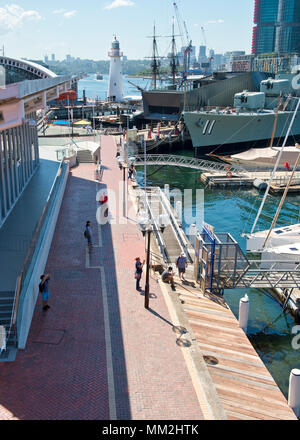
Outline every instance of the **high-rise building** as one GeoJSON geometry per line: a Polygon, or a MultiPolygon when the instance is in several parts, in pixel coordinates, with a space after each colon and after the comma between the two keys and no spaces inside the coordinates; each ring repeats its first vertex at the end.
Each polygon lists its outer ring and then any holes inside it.
{"type": "Polygon", "coordinates": [[[275,47],[275,51],[281,54],[294,53],[300,53],[300,0],[279,0],[278,9],[278,25],[276,31],[275,47]]]}
{"type": "Polygon", "coordinates": [[[55,54],[52,54],[51,57],[51,61],[53,61],[54,63],[55,59],[55,54]]]}
{"type": "Polygon", "coordinates": [[[203,45],[199,47],[199,54],[198,59],[200,63],[200,60],[206,59],[206,46],[203,46],[203,45]]]}
{"type": "Polygon", "coordinates": [[[255,27],[253,28],[252,53],[256,55],[275,52],[283,54],[300,52],[300,0],[255,0],[254,19],[255,27]]]}

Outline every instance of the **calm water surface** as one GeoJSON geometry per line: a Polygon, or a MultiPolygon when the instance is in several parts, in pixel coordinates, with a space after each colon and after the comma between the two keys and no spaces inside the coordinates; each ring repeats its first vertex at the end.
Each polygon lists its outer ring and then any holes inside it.
{"type": "MultiPolygon", "coordinates": [[[[103,73],[103,80],[96,80],[95,75],[91,75],[79,81],[78,86],[78,94],[81,99],[83,93],[85,89],[87,98],[95,99],[96,98],[103,100],[107,98],[108,85],[108,81],[109,75],[103,73]]],[[[151,84],[151,80],[147,79],[139,78],[130,78],[123,74],[123,81],[124,95],[126,96],[130,95],[137,96],[141,96],[141,93],[138,89],[128,82],[129,81],[142,88],[143,89],[148,89],[151,84]]],[[[161,83],[159,83],[159,87],[161,87],[161,83]]]]}
{"type": "MultiPolygon", "coordinates": [[[[288,389],[289,375],[292,368],[300,368],[300,350],[293,350],[291,344],[292,337],[291,332],[294,322],[291,316],[283,311],[281,305],[268,294],[258,290],[236,289],[237,290],[226,291],[224,296],[234,314],[238,317],[239,299],[247,293],[250,300],[250,307],[248,331],[248,336],[256,350],[259,354],[283,393],[288,397],[288,389]]],[[[240,235],[244,232],[250,232],[263,196],[256,189],[245,190],[230,189],[218,190],[205,189],[204,196],[204,213],[205,221],[215,226],[216,232],[229,232],[239,243],[245,252],[245,240],[240,235]]],[[[204,187],[199,178],[200,174],[194,170],[174,167],[164,167],[154,174],[155,169],[152,165],[147,168],[148,184],[163,187],[165,183],[170,183],[170,189],[177,188],[181,190],[188,189],[193,189],[193,200],[189,201],[191,207],[196,208],[195,194],[197,188],[203,189],[204,187]]],[[[299,216],[300,196],[290,196],[285,203],[280,215],[277,225],[281,226],[293,223],[300,222],[299,216]]],[[[280,197],[269,196],[264,210],[257,227],[262,230],[269,228],[272,219],[276,211],[280,197]]],[[[143,173],[140,169],[138,173],[138,180],[143,183],[143,173]]],[[[185,223],[185,227],[190,226],[185,223]]]]}

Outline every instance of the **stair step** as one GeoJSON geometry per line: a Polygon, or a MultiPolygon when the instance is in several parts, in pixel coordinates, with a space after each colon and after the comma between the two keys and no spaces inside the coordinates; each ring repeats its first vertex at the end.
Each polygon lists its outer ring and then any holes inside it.
{"type": "Polygon", "coordinates": [[[5,302],[1,303],[0,301],[0,311],[9,311],[11,314],[13,306],[13,302],[9,303],[8,302],[4,303],[5,302]]]}
{"type": "Polygon", "coordinates": [[[13,291],[3,291],[1,292],[0,290],[0,300],[3,299],[14,299],[15,292],[13,291]]]}
{"type": "Polygon", "coordinates": [[[12,309],[11,308],[7,310],[3,309],[2,308],[1,306],[0,309],[0,320],[2,317],[11,316],[12,309]]]}

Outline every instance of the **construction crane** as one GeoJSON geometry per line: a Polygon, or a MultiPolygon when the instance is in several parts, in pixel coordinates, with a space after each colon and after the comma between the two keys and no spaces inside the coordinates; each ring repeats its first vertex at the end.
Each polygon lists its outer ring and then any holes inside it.
{"type": "Polygon", "coordinates": [[[190,56],[192,52],[192,40],[190,40],[189,35],[186,24],[186,22],[181,19],[177,4],[176,2],[173,2],[173,4],[175,11],[178,26],[182,41],[182,46],[185,47],[184,52],[183,74],[184,81],[186,79],[188,71],[190,67],[190,56]],[[183,22],[183,25],[186,37],[186,44],[184,43],[183,36],[183,32],[181,22],[183,22]]]}

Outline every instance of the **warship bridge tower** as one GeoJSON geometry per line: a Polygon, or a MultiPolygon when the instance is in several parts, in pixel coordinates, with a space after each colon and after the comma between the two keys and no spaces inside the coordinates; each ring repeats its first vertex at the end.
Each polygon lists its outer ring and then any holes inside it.
{"type": "Polygon", "coordinates": [[[124,96],[123,89],[122,64],[121,57],[123,56],[123,52],[120,51],[120,45],[115,35],[111,48],[111,50],[107,53],[110,58],[110,65],[109,78],[107,99],[110,101],[121,102],[124,96]]]}

